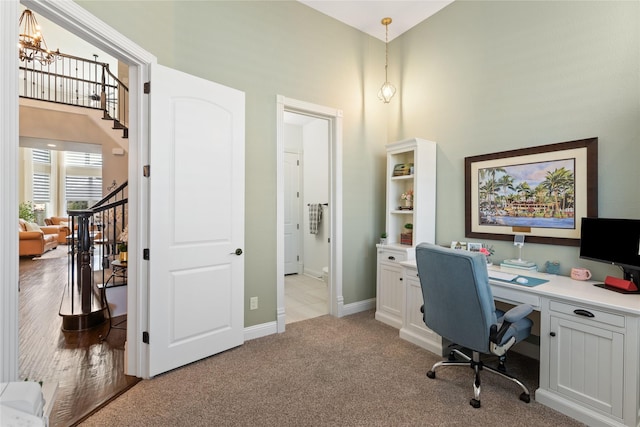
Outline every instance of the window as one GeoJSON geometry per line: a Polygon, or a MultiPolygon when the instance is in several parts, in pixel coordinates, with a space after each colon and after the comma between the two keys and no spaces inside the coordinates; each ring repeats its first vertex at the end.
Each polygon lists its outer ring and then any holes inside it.
{"type": "Polygon", "coordinates": [[[102,199],[102,155],[95,153],[65,152],[65,197],[68,210],[86,209],[102,199]]]}
{"type": "Polygon", "coordinates": [[[33,149],[32,153],[33,171],[32,184],[33,202],[38,204],[51,202],[51,154],[50,150],[37,149],[33,149]]]}

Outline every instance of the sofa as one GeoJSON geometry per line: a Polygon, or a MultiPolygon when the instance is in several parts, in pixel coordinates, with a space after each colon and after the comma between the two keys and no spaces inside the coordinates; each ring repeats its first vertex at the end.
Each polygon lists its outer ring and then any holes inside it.
{"type": "Polygon", "coordinates": [[[58,227],[58,244],[67,244],[67,238],[71,233],[69,225],[69,218],[65,216],[52,216],[54,217],[45,218],[44,222],[47,226],[54,227],[58,227]]]}
{"type": "Polygon", "coordinates": [[[42,226],[19,219],[19,225],[18,229],[19,235],[19,256],[39,256],[50,250],[57,248],[58,242],[59,228],[54,226],[42,226]]]}

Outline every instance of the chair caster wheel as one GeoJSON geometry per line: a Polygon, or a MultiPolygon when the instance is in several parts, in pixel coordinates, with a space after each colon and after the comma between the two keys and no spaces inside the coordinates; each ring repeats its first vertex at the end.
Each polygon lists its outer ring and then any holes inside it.
{"type": "Polygon", "coordinates": [[[433,379],[436,377],[435,371],[431,371],[431,370],[426,373],[426,375],[427,377],[433,379]]]}
{"type": "Polygon", "coordinates": [[[480,408],[481,406],[481,405],[480,401],[474,398],[470,400],[470,405],[475,408],[480,408]]]}
{"type": "Polygon", "coordinates": [[[519,398],[526,403],[530,403],[530,395],[524,392],[522,392],[519,398]]]}

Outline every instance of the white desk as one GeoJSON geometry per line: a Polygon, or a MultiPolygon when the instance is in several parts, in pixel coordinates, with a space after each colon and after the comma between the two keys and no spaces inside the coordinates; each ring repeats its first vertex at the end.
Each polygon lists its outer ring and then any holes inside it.
{"type": "MultiPolygon", "coordinates": [[[[528,303],[540,312],[540,370],[539,387],[535,393],[535,400],[591,426],[640,426],[640,295],[622,294],[593,286],[597,282],[576,281],[568,277],[513,270],[504,270],[549,281],[534,288],[490,279],[493,295],[496,300],[513,304],[528,303]]],[[[404,268],[403,323],[399,333],[401,337],[438,354],[443,354],[448,343],[424,325],[419,309],[422,304],[422,295],[414,259],[398,263],[404,268]]]]}

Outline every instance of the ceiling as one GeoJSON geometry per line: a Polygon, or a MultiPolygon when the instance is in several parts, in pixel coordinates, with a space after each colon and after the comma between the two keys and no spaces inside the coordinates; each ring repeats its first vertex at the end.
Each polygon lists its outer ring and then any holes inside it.
{"type": "Polygon", "coordinates": [[[385,29],[381,22],[382,18],[391,17],[393,21],[388,28],[390,41],[426,19],[454,1],[454,0],[320,0],[297,0],[302,3],[359,30],[379,39],[385,42],[385,29]]]}

